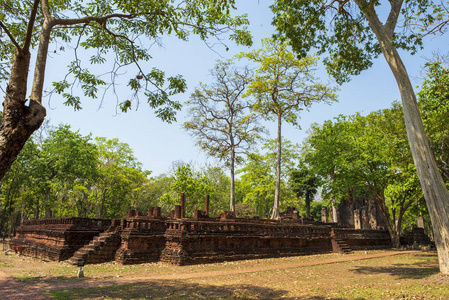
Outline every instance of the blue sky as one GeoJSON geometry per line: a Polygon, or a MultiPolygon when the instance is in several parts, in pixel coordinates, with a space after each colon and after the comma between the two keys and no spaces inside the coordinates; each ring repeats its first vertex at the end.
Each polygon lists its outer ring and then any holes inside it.
{"type": "MultiPolygon", "coordinates": [[[[83,134],[89,134],[111,138],[117,138],[122,142],[128,143],[145,169],[153,171],[153,175],[167,172],[173,161],[193,162],[197,165],[214,162],[201,153],[188,133],[181,129],[181,124],[188,119],[185,108],[177,114],[177,123],[168,124],[159,120],[145,103],[141,103],[138,109],[125,113],[119,113],[116,108],[116,100],[112,97],[105,99],[101,105],[99,100],[83,99],[83,110],[75,112],[69,107],[65,107],[57,96],[53,96],[50,102],[48,98],[43,100],[47,108],[47,115],[53,126],[61,123],[71,125],[73,130],[79,130],[83,134]]],[[[381,57],[374,62],[374,66],[340,87],[339,102],[330,106],[322,104],[315,105],[308,111],[302,111],[300,123],[303,130],[284,124],[283,135],[294,143],[301,143],[306,136],[306,132],[312,122],[321,123],[340,114],[352,114],[356,112],[366,114],[372,111],[389,107],[392,102],[401,98],[395,81],[384,59],[381,57]]],[[[230,50],[226,52],[223,46],[215,46],[213,51],[197,38],[192,36],[189,42],[184,42],[168,37],[162,39],[163,47],[152,46],[152,61],[145,66],[149,69],[155,66],[165,71],[167,76],[181,74],[187,80],[188,90],[185,94],[175,96],[176,101],[185,102],[199,82],[210,83],[209,71],[218,59],[227,59],[240,52],[250,50],[249,48],[236,46],[231,42],[226,42],[230,50]]],[[[275,31],[271,24],[272,14],[268,7],[272,1],[264,0],[239,1],[237,14],[247,13],[251,23],[250,27],[254,40],[253,48],[259,48],[261,39],[269,36],[275,31]]],[[[435,50],[445,54],[449,48],[449,35],[429,37],[425,40],[425,49],[413,56],[403,52],[402,57],[415,86],[419,85],[422,67],[435,50]]],[[[45,86],[49,87],[52,80],[59,80],[65,75],[63,66],[69,64],[65,60],[65,55],[58,53],[49,58],[45,86]]],[[[323,68],[316,73],[323,81],[327,81],[328,77],[323,68]]],[[[276,133],[273,124],[266,123],[272,139],[276,133]]],[[[126,85],[119,87],[119,95],[127,96],[126,85]]]]}

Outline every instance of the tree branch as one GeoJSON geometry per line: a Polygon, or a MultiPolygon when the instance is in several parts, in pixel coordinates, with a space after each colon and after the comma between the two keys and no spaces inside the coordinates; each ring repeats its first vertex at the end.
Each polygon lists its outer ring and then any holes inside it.
{"type": "Polygon", "coordinates": [[[449,24],[449,16],[448,19],[444,21],[443,21],[429,30],[425,30],[428,31],[419,37],[422,38],[423,38],[428,35],[433,34],[434,34],[439,31],[439,32],[443,33],[443,27],[449,24]]]}
{"type": "Polygon", "coordinates": [[[28,23],[27,32],[25,42],[23,47],[23,51],[25,52],[29,52],[29,48],[31,43],[32,34],[35,20],[38,9],[39,3],[40,2],[39,0],[35,0],[34,3],[33,8],[31,12],[30,19],[28,23]]]}
{"type": "Polygon", "coordinates": [[[103,25],[106,21],[112,18],[120,18],[131,19],[135,18],[140,15],[134,14],[111,14],[103,17],[99,17],[89,16],[80,18],[68,19],[55,19],[54,22],[55,25],[69,25],[84,24],[88,24],[92,22],[96,22],[103,25]]]}
{"type": "Polygon", "coordinates": [[[385,24],[386,29],[389,35],[393,35],[397,22],[400,12],[403,2],[403,0],[390,0],[391,8],[388,18],[385,24]]]}
{"type": "Polygon", "coordinates": [[[3,23],[3,22],[0,21],[0,26],[6,33],[7,34],[11,41],[20,53],[22,53],[23,50],[14,38],[11,33],[3,23]]]}

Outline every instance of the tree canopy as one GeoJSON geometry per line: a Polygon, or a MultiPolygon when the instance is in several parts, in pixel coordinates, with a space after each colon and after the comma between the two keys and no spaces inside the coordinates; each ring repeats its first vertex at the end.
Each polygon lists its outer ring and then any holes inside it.
{"type": "Polygon", "coordinates": [[[330,102],[336,100],[335,89],[319,82],[314,75],[315,68],[317,64],[317,58],[312,56],[307,56],[303,58],[299,59],[290,51],[288,42],[283,42],[270,38],[262,40],[262,49],[260,49],[238,55],[246,58],[257,65],[254,77],[251,82],[248,88],[247,95],[251,95],[255,97],[255,102],[252,108],[255,111],[264,119],[277,122],[277,160],[275,197],[273,207],[272,218],[276,219],[279,218],[279,209],[281,177],[282,143],[282,133],[281,128],[284,121],[293,125],[298,126],[299,112],[309,107],[316,102],[330,102]]]}
{"type": "Polygon", "coordinates": [[[100,0],[88,1],[11,0],[1,2],[2,13],[0,20],[0,82],[4,83],[9,77],[4,104],[4,116],[0,129],[0,179],[3,177],[29,137],[42,123],[47,113],[42,102],[45,72],[49,67],[47,63],[51,51],[58,53],[73,51],[73,57],[60,81],[54,83],[50,92],[64,99],[64,104],[73,106],[75,110],[82,108],[82,98],[98,98],[105,99],[111,93],[116,99],[121,110],[126,111],[137,106],[141,99],[148,103],[158,117],[167,122],[174,122],[176,112],[182,105],[170,97],[186,90],[186,82],[180,75],[166,76],[164,71],[152,66],[151,45],[160,43],[160,37],[170,35],[185,41],[193,34],[206,41],[210,38],[215,38],[223,44],[225,35],[239,44],[251,45],[251,37],[246,28],[248,21],[246,16],[231,16],[231,10],[235,9],[235,0],[222,0],[218,1],[194,0],[179,1],[165,0],[160,1],[142,0],[129,2],[100,0]],[[31,53],[35,54],[36,61],[31,91],[28,91],[27,80],[31,53]],[[125,98],[118,97],[114,90],[117,85],[123,84],[123,79],[129,91],[129,96],[125,98]],[[86,61],[81,59],[81,52],[90,58],[86,61]],[[28,104],[27,95],[31,96],[28,104]]]}
{"type": "Polygon", "coordinates": [[[250,109],[252,105],[251,101],[243,100],[242,97],[250,81],[252,72],[247,68],[238,69],[231,60],[224,62],[218,62],[211,73],[215,81],[208,86],[202,83],[194,92],[188,102],[190,120],[184,123],[183,127],[194,137],[197,145],[210,156],[220,159],[230,170],[231,183],[230,194],[230,211],[235,211],[235,190],[234,183],[235,165],[242,162],[243,158],[256,145],[265,129],[259,124],[255,114],[251,113],[250,109]]]}
{"type": "Polygon", "coordinates": [[[403,113],[411,151],[432,221],[441,272],[449,275],[449,192],[439,172],[434,154],[428,142],[420,115],[415,93],[407,71],[398,50],[403,49],[413,54],[417,52],[422,44],[422,37],[442,30],[446,24],[447,10],[442,9],[437,1],[422,0],[418,1],[406,0],[393,0],[389,1],[365,0],[342,1],[326,0],[307,1],[303,0],[278,0],[271,6],[275,15],[273,23],[278,31],[278,35],[291,41],[293,49],[302,57],[315,46],[321,53],[328,52],[330,57],[325,61],[329,73],[333,75],[339,83],[348,81],[351,75],[356,75],[372,65],[372,60],[382,53],[394,76],[401,95],[403,113]]]}

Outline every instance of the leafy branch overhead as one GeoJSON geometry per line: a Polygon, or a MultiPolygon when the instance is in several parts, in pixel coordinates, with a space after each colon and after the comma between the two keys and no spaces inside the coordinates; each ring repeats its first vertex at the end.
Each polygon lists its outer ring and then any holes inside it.
{"type": "MultiPolygon", "coordinates": [[[[316,0],[312,1],[304,0],[281,0],[272,5],[272,9],[275,15],[273,23],[278,29],[278,37],[288,37],[295,52],[303,58],[309,51],[315,51],[319,54],[328,54],[324,59],[324,63],[327,67],[328,72],[340,83],[349,81],[351,76],[357,75],[372,66],[373,59],[377,58],[381,53],[381,47],[366,17],[366,11],[376,14],[380,11],[381,4],[377,1],[354,1],[316,0]]],[[[446,7],[439,1],[420,0],[420,1],[389,1],[392,13],[386,16],[384,25],[392,32],[392,42],[396,48],[415,53],[422,48],[422,39],[425,35],[444,32],[444,28],[447,24],[449,15],[446,7]],[[399,10],[404,15],[400,20],[404,22],[402,26],[403,30],[394,31],[398,23],[399,10]],[[400,10],[402,2],[405,2],[404,8],[400,10]]]]}
{"type": "Polygon", "coordinates": [[[53,88],[49,93],[60,94],[65,100],[64,104],[73,106],[76,111],[82,108],[82,101],[84,97],[105,99],[109,91],[115,92],[115,87],[120,83],[119,78],[126,73],[130,75],[127,83],[130,93],[125,100],[122,96],[116,95],[119,108],[123,111],[127,111],[139,103],[141,96],[155,111],[157,116],[166,121],[171,122],[175,120],[176,111],[181,108],[181,104],[170,99],[170,96],[186,91],[186,83],[181,75],[167,76],[164,71],[151,66],[151,46],[161,44],[161,37],[169,35],[187,41],[192,34],[197,35],[206,42],[211,38],[215,38],[225,46],[223,41],[226,36],[240,44],[251,45],[251,37],[246,28],[248,21],[246,16],[230,17],[230,10],[235,8],[234,0],[210,1],[199,0],[175,1],[170,0],[152,1],[148,0],[134,1],[117,1],[95,0],[87,3],[83,1],[34,1],[5,1],[1,6],[4,13],[0,18],[0,39],[2,43],[0,50],[0,78],[7,78],[15,49],[21,49],[21,45],[27,42],[27,21],[34,4],[41,2],[42,11],[36,10],[36,21],[33,26],[30,42],[32,50],[39,46],[39,35],[45,28],[50,29],[48,41],[51,45],[48,54],[67,55],[66,52],[73,49],[74,55],[63,79],[53,83],[53,88]],[[81,53],[90,56],[88,62],[81,59],[81,53]],[[75,87],[82,89],[82,94],[77,94],[75,87]],[[108,65],[109,71],[105,73],[103,65],[108,65]]]}
{"type": "Polygon", "coordinates": [[[278,36],[290,41],[295,52],[304,57],[311,49],[317,49],[321,53],[328,52],[330,56],[324,60],[328,71],[339,83],[348,81],[352,75],[356,75],[371,66],[374,60],[381,52],[395,78],[401,96],[404,120],[411,151],[432,221],[435,242],[439,257],[440,271],[449,275],[449,192],[438,169],[434,153],[431,148],[421,119],[414,89],[399,50],[414,54],[422,47],[422,38],[430,34],[443,33],[448,23],[449,12],[443,1],[419,0],[393,0],[387,1],[369,0],[315,0],[311,1],[299,0],[278,0],[271,7],[275,15],[273,23],[277,28],[278,36]]]}
{"type": "Polygon", "coordinates": [[[0,83],[6,84],[3,117],[0,132],[0,181],[9,169],[30,136],[44,121],[47,112],[41,100],[46,94],[63,100],[65,105],[73,106],[76,111],[80,109],[85,98],[115,99],[118,108],[125,112],[145,101],[163,121],[172,122],[176,120],[176,113],[182,105],[171,97],[186,90],[186,83],[181,75],[168,76],[152,62],[151,50],[153,45],[161,45],[162,37],[169,36],[187,41],[193,33],[206,43],[214,38],[227,49],[224,40],[229,39],[241,44],[251,45],[251,37],[247,29],[248,21],[246,16],[231,16],[231,10],[236,9],[234,0],[180,0],[136,0],[132,1],[110,0],[74,1],[58,0],[9,0],[0,2],[0,83]],[[51,72],[59,79],[51,87],[44,90],[45,75],[51,72]],[[66,69],[58,67],[59,60],[54,59],[52,66],[47,61],[60,55],[65,61],[71,61],[66,69]],[[31,61],[35,61],[34,74],[30,91],[27,83],[31,61]],[[118,87],[125,85],[127,89],[119,92],[118,87]]]}

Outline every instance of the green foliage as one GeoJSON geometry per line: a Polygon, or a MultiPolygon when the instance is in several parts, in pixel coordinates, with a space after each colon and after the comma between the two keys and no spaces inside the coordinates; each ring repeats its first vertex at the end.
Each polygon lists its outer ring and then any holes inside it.
{"type": "Polygon", "coordinates": [[[243,203],[248,204],[255,208],[259,216],[268,215],[273,203],[276,180],[273,170],[273,165],[271,161],[267,160],[268,157],[257,154],[249,154],[246,165],[238,172],[242,172],[240,185],[247,191],[243,199],[243,203]]]}
{"type": "MultiPolygon", "coordinates": [[[[340,84],[350,80],[351,76],[356,75],[372,66],[372,61],[381,54],[381,49],[378,41],[366,17],[367,14],[378,13],[386,6],[392,9],[393,5],[382,3],[378,1],[338,1],[316,0],[311,1],[305,0],[277,0],[271,7],[275,15],[273,20],[278,32],[276,36],[289,39],[294,51],[301,57],[305,57],[308,52],[317,50],[319,55],[327,53],[328,55],[324,60],[327,70],[340,84]]],[[[431,27],[436,22],[435,15],[440,21],[447,12],[441,11],[441,7],[433,2],[428,0],[414,1],[408,0],[400,12],[405,30],[398,31],[393,34],[393,43],[396,48],[408,51],[413,54],[422,47],[422,29],[431,27]],[[428,10],[434,8],[433,12],[428,10]]],[[[386,26],[392,26],[393,31],[396,22],[390,14],[391,22],[386,26]]]]}
{"type": "MultiPolygon", "coordinates": [[[[321,212],[322,206],[326,206],[321,202],[314,201],[310,203],[309,214],[313,219],[314,220],[321,220],[321,212]]],[[[303,216],[307,216],[307,206],[303,206],[299,211],[299,214],[303,216]]]]}
{"type": "MultiPolygon", "coordinates": [[[[241,190],[237,193],[242,196],[236,196],[237,200],[242,199],[243,203],[251,205],[256,211],[257,215],[261,217],[269,215],[273,203],[276,185],[276,139],[267,141],[263,147],[266,153],[262,154],[253,153],[248,156],[246,164],[238,173],[242,173],[240,180],[236,186],[241,190]]],[[[282,169],[286,171],[281,178],[280,189],[280,193],[282,200],[280,206],[283,210],[288,206],[299,207],[301,203],[292,190],[288,182],[288,175],[297,163],[298,155],[298,146],[285,139],[283,152],[282,169]]]]}
{"type": "MultiPolygon", "coordinates": [[[[205,178],[207,183],[210,187],[210,216],[218,216],[221,212],[229,210],[229,204],[230,184],[231,178],[227,175],[222,167],[216,166],[208,166],[202,169],[202,173],[205,178]]],[[[199,207],[201,208],[201,198],[199,207]]],[[[236,201],[240,201],[237,198],[236,201]]]]}
{"type": "MultiPolygon", "coordinates": [[[[154,109],[157,116],[167,122],[175,121],[175,113],[182,107],[179,102],[171,100],[171,96],[185,92],[187,84],[181,75],[166,76],[164,71],[154,68],[148,69],[148,62],[152,59],[150,45],[166,36],[171,36],[187,41],[192,34],[205,41],[212,38],[221,40],[224,35],[239,44],[251,45],[251,36],[247,30],[248,20],[246,16],[231,16],[231,10],[235,10],[235,0],[210,1],[202,0],[191,0],[183,1],[163,0],[159,1],[147,0],[121,1],[98,0],[90,1],[58,1],[48,1],[50,15],[45,17],[40,6],[37,11],[36,20],[33,25],[30,46],[33,51],[46,44],[54,47],[54,53],[67,52],[69,48],[74,50],[73,60],[68,66],[66,75],[61,81],[53,83],[53,92],[64,98],[66,105],[73,106],[75,110],[81,109],[81,96],[92,98],[104,97],[109,88],[123,83],[119,81],[126,68],[131,76],[126,79],[130,94],[128,99],[120,100],[119,108],[125,112],[138,104],[140,97],[145,98],[150,107],[154,109]],[[52,24],[50,38],[46,37],[38,44],[45,19],[52,24]],[[91,56],[88,60],[82,62],[79,58],[81,51],[91,56]],[[76,94],[75,86],[81,88],[81,95],[76,94]],[[105,66],[110,69],[105,73],[105,66]]],[[[10,0],[1,2],[0,59],[0,83],[8,78],[14,51],[27,41],[27,29],[34,1],[10,0]]]]}
{"type": "Polygon", "coordinates": [[[428,74],[423,83],[422,89],[418,94],[419,104],[425,130],[431,141],[432,149],[434,150],[438,166],[442,173],[445,181],[449,181],[449,124],[441,120],[447,120],[449,117],[449,72],[448,67],[440,60],[427,64],[428,74]]]}
{"type": "Polygon", "coordinates": [[[73,132],[69,126],[63,125],[56,128],[45,128],[26,143],[25,147],[1,182],[0,205],[0,224],[3,232],[16,225],[7,223],[11,216],[16,220],[34,218],[40,218],[44,216],[55,217],[77,216],[82,217],[98,217],[119,218],[125,216],[128,209],[132,207],[145,211],[151,204],[149,200],[151,195],[150,182],[147,178],[150,172],[141,170],[141,165],[134,156],[129,146],[114,139],[97,138],[94,144],[90,136],[83,136],[78,132],[73,132]]]}
{"type": "Polygon", "coordinates": [[[319,178],[314,174],[312,172],[304,163],[300,163],[297,169],[290,171],[290,178],[289,182],[291,189],[295,192],[298,197],[304,197],[306,206],[306,216],[309,217],[310,215],[310,205],[313,200],[315,195],[318,191],[318,187],[320,186],[319,178]]]}
{"type": "Polygon", "coordinates": [[[190,165],[186,164],[178,166],[176,172],[171,178],[170,191],[166,193],[160,198],[160,202],[170,206],[173,210],[173,205],[179,204],[180,194],[184,192],[186,199],[186,206],[185,211],[187,216],[193,216],[194,210],[197,209],[204,209],[204,203],[206,195],[210,195],[213,194],[213,187],[209,179],[193,169],[190,165]]]}
{"type": "Polygon", "coordinates": [[[96,138],[96,145],[99,153],[98,158],[99,159],[98,170],[99,175],[95,183],[95,196],[97,203],[97,217],[118,218],[124,216],[129,208],[147,208],[144,203],[146,199],[142,197],[143,189],[147,182],[147,177],[151,172],[141,170],[141,164],[135,157],[132,150],[128,144],[119,142],[118,138],[109,140],[102,137],[96,138]]]}
{"type": "Polygon", "coordinates": [[[336,101],[335,89],[317,82],[317,80],[314,76],[314,70],[317,64],[317,58],[313,56],[308,56],[299,60],[289,49],[290,44],[267,38],[262,41],[262,49],[252,51],[247,53],[241,53],[238,57],[245,58],[257,64],[256,73],[249,86],[246,95],[251,95],[255,97],[256,101],[253,108],[264,119],[273,121],[277,121],[279,117],[292,125],[299,126],[298,119],[298,113],[312,105],[312,103],[322,101],[327,102],[336,101]]]}
{"type": "Polygon", "coordinates": [[[352,196],[356,201],[359,197],[364,196],[376,201],[384,216],[394,230],[401,231],[395,227],[394,217],[402,218],[407,211],[415,206],[422,197],[422,193],[416,171],[412,160],[405,129],[405,122],[397,122],[402,119],[402,107],[395,102],[390,109],[370,113],[367,117],[357,114],[350,116],[340,116],[333,121],[326,121],[322,126],[314,125],[303,147],[304,161],[308,162],[314,172],[322,178],[323,184],[323,198],[327,200],[334,199],[338,201],[352,196]]]}

